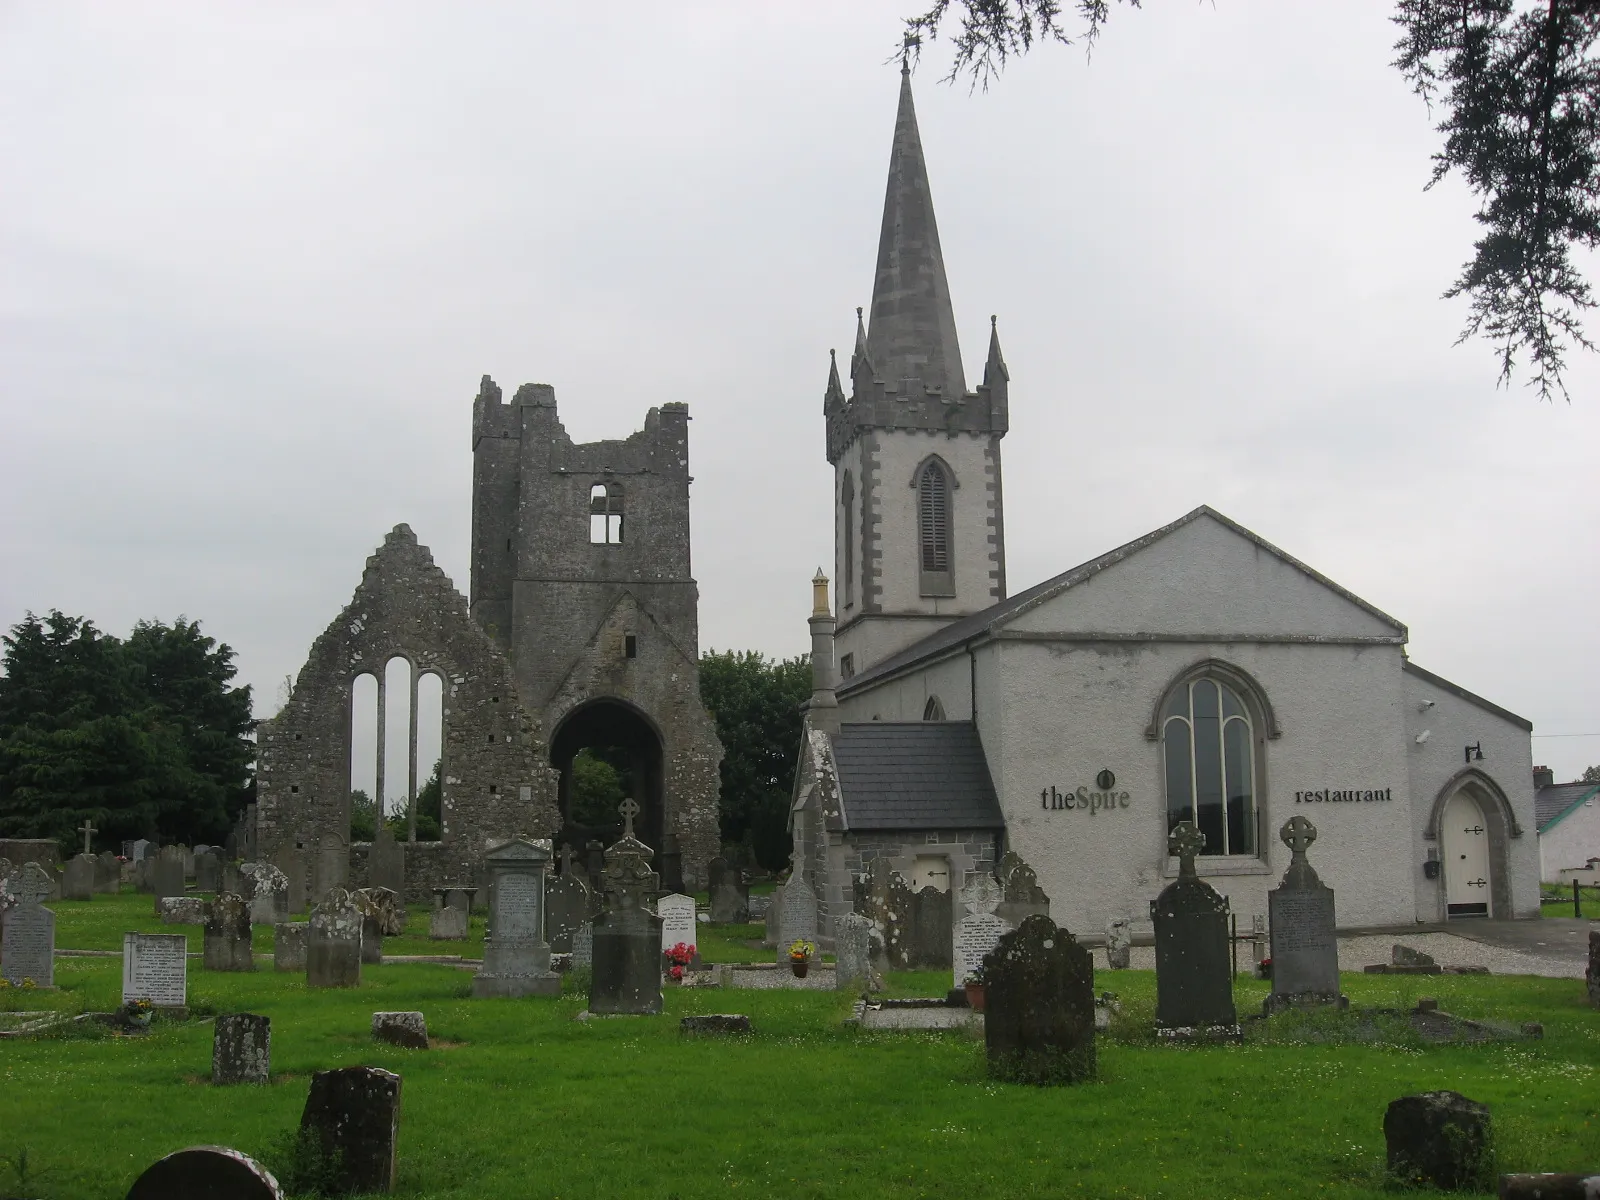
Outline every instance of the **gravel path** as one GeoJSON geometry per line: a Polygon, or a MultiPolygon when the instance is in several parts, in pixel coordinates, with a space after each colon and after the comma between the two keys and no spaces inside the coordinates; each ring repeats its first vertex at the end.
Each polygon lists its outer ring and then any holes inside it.
{"type": "MultiPolygon", "coordinates": [[[[1560,978],[1583,978],[1584,964],[1572,959],[1491,945],[1458,935],[1443,933],[1420,933],[1407,935],[1341,937],[1339,944],[1340,966],[1343,971],[1359,971],[1368,965],[1391,962],[1392,946],[1398,943],[1430,955],[1442,966],[1487,966],[1492,974],[1518,974],[1560,978]]],[[[1131,948],[1131,968],[1153,971],[1156,959],[1153,947],[1135,946],[1131,948]]],[[[1108,970],[1105,950],[1093,950],[1097,970],[1108,970]]],[[[1241,970],[1250,962],[1248,943],[1240,945],[1241,970]]]]}

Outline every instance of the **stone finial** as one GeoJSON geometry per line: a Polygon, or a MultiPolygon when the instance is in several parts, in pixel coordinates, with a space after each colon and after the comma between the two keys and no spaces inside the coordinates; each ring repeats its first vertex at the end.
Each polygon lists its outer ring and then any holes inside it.
{"type": "Polygon", "coordinates": [[[813,609],[812,616],[817,617],[826,617],[831,616],[831,609],[829,597],[829,579],[819,566],[812,580],[813,592],[813,609]]]}
{"type": "Polygon", "coordinates": [[[1198,879],[1194,859],[1205,847],[1205,838],[1191,821],[1182,821],[1174,828],[1168,839],[1168,853],[1177,857],[1179,861],[1179,879],[1198,879]]]}

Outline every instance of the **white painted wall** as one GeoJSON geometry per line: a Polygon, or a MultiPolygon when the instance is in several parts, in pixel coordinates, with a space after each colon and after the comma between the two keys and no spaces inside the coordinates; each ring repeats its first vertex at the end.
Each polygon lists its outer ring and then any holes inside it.
{"type": "Polygon", "coordinates": [[[948,720],[971,720],[970,683],[972,668],[966,651],[960,651],[948,659],[934,664],[914,674],[898,678],[859,697],[840,700],[841,719],[850,722],[878,720],[887,721],[921,721],[928,698],[936,694],[942,702],[948,720]]]}
{"type": "Polygon", "coordinates": [[[1590,858],[1600,857],[1600,796],[1591,796],[1538,836],[1542,880],[1551,883],[1563,882],[1561,871],[1583,869],[1590,858]]]}

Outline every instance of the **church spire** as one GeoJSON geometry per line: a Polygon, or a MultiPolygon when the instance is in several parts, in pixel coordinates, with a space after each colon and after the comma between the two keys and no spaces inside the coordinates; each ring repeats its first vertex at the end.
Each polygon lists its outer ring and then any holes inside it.
{"type": "Polygon", "coordinates": [[[908,61],[903,61],[899,101],[880,238],[866,349],[878,378],[891,386],[906,378],[916,378],[952,399],[963,395],[966,389],[951,300],[937,230],[931,194],[913,102],[908,61]]]}

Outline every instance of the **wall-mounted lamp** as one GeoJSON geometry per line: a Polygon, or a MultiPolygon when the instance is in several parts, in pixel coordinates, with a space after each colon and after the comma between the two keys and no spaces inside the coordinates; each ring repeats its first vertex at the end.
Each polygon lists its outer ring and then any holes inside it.
{"type": "Polygon", "coordinates": [[[1424,730],[1415,737],[1415,743],[1419,745],[1425,744],[1431,736],[1431,730],[1424,730]]]}
{"type": "Polygon", "coordinates": [[[1436,706],[1436,701],[1431,700],[1425,700],[1419,703],[1418,708],[1418,712],[1424,712],[1436,706]]]}
{"type": "Polygon", "coordinates": [[[1482,761],[1484,757],[1481,747],[1481,740],[1480,742],[1464,747],[1464,761],[1468,763],[1475,761],[1482,761]]]}

